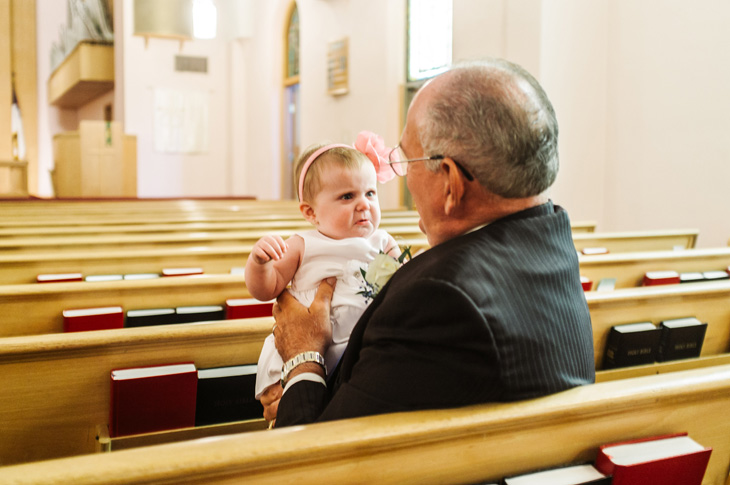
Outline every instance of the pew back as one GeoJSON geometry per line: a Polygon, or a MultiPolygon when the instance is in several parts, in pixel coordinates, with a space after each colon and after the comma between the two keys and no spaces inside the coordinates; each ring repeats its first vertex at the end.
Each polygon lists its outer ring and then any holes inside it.
{"type": "Polygon", "coordinates": [[[698,229],[680,229],[676,230],[664,230],[624,232],[577,234],[573,237],[577,252],[589,248],[606,247],[611,253],[622,252],[655,251],[659,250],[690,249],[695,247],[698,234],[698,229]]]}
{"type": "Polygon", "coordinates": [[[616,278],[616,288],[627,288],[641,286],[644,276],[647,272],[671,270],[679,273],[688,272],[700,272],[727,269],[730,265],[730,247],[704,249],[693,249],[681,251],[665,251],[621,253],[579,257],[581,275],[589,278],[594,284],[594,288],[602,278],[616,278]]]}
{"type": "Polygon", "coordinates": [[[137,484],[147,483],[224,484],[251,482],[266,484],[293,483],[473,483],[565,464],[593,460],[600,444],[635,438],[685,431],[698,442],[713,449],[704,481],[704,485],[721,485],[727,481],[730,462],[730,422],[725,416],[730,395],[730,365],[581,387],[543,398],[515,403],[477,406],[457,409],[391,414],[284,429],[187,442],[3,468],[3,476],[12,483],[137,484]]]}
{"type": "Polygon", "coordinates": [[[0,442],[0,465],[90,453],[95,450],[96,426],[108,422],[111,369],[192,361],[200,368],[208,368],[256,363],[265,337],[270,333],[273,320],[269,318],[254,319],[103,331],[4,338],[0,340],[0,382],[4,383],[0,397],[0,422],[2,426],[2,438],[0,442]]]}
{"type": "Polygon", "coordinates": [[[596,369],[601,369],[608,335],[612,326],[622,324],[649,321],[656,324],[663,320],[693,316],[708,324],[701,355],[706,356],[730,352],[730,281],[722,281],[679,285],[672,285],[616,290],[612,292],[592,292],[586,293],[593,328],[596,369]]]}
{"type": "Polygon", "coordinates": [[[11,285],[0,286],[0,337],[58,333],[63,332],[63,322],[62,311],[68,309],[120,306],[125,310],[194,305],[223,305],[228,298],[250,298],[243,275],[201,275],[199,276],[173,277],[145,280],[137,280],[102,282],[83,282],[11,285]]]}
{"type": "MultiPolygon", "coordinates": [[[[25,254],[0,254],[0,284],[20,284],[33,282],[39,273],[66,273],[101,274],[114,273],[157,272],[166,267],[202,267],[206,273],[229,273],[233,267],[243,267],[253,244],[244,244],[213,246],[201,246],[191,243],[186,247],[126,250],[118,249],[84,250],[73,250],[58,252],[50,250],[25,254]]],[[[655,231],[647,233],[640,232],[628,234],[621,233],[616,237],[612,233],[574,234],[577,248],[590,240],[590,248],[597,244],[607,247],[613,252],[670,249],[679,242],[689,248],[694,245],[697,231],[678,231],[662,233],[655,231]]],[[[411,246],[412,252],[430,247],[425,237],[404,237],[396,238],[401,247],[411,246]]]]}

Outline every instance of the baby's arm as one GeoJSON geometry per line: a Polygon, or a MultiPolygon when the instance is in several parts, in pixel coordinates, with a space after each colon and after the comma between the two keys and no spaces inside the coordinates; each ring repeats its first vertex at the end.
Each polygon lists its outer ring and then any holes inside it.
{"type": "Polygon", "coordinates": [[[304,247],[304,241],[300,236],[294,235],[285,242],[280,236],[266,236],[257,241],[252,250],[251,254],[246,263],[245,272],[245,280],[247,288],[253,297],[259,300],[267,301],[277,297],[286,287],[292,279],[300,263],[304,247]]]}
{"type": "Polygon", "coordinates": [[[385,253],[397,259],[401,255],[401,251],[399,246],[395,240],[392,235],[388,234],[388,244],[387,242],[385,253]]]}

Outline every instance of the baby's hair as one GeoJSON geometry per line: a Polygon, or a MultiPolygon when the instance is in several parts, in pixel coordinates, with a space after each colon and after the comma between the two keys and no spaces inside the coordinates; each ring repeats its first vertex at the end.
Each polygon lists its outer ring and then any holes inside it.
{"type": "MultiPolygon", "coordinates": [[[[354,148],[336,146],[330,149],[320,155],[309,167],[306,173],[303,186],[302,201],[311,202],[316,195],[321,189],[321,175],[324,170],[336,164],[348,169],[355,169],[367,164],[372,164],[368,157],[354,148]]],[[[327,144],[317,144],[309,147],[302,153],[296,162],[294,184],[298,186],[301,172],[304,165],[308,158],[316,151],[327,144]]]]}

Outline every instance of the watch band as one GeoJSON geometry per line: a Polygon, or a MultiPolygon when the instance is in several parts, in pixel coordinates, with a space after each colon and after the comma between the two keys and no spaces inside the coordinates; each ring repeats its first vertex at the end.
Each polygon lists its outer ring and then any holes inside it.
{"type": "Polygon", "coordinates": [[[291,371],[300,365],[309,362],[319,364],[327,375],[327,369],[324,358],[319,352],[313,351],[305,351],[295,356],[284,364],[282,368],[282,373],[281,384],[283,388],[288,381],[289,375],[291,371]]]}

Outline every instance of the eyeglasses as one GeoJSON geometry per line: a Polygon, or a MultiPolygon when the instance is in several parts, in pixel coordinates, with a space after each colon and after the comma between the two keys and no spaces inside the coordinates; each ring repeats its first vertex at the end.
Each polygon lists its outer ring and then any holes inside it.
{"type": "MultiPolygon", "coordinates": [[[[411,162],[425,161],[430,160],[441,160],[447,157],[443,155],[436,155],[428,157],[412,159],[407,159],[399,144],[389,153],[388,162],[393,171],[399,176],[405,176],[408,170],[408,167],[411,162]]],[[[468,181],[473,181],[474,177],[462,164],[457,161],[452,159],[455,164],[459,169],[468,181]]]]}

